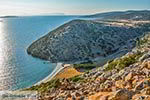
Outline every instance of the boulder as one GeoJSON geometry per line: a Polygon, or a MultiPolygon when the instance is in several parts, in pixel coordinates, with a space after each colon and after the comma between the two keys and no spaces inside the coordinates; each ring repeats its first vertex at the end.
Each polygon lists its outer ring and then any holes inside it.
{"type": "Polygon", "coordinates": [[[139,62],[140,60],[141,62],[148,58],[150,58],[150,52],[147,53],[143,55],[143,56],[139,58],[139,62]]]}
{"type": "Polygon", "coordinates": [[[125,78],[125,81],[131,81],[133,77],[135,74],[134,72],[130,72],[125,78]]]}
{"type": "Polygon", "coordinates": [[[115,92],[114,92],[112,96],[107,99],[109,100],[130,100],[132,98],[133,92],[129,91],[126,89],[121,89],[119,90],[115,92]]]}
{"type": "Polygon", "coordinates": [[[150,95],[150,87],[146,87],[148,88],[145,88],[140,92],[145,95],[150,95]]]}

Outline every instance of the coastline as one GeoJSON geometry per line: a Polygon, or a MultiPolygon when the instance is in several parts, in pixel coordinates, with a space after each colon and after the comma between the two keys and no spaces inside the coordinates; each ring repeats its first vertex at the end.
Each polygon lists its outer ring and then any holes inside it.
{"type": "Polygon", "coordinates": [[[57,65],[53,72],[42,80],[33,85],[34,86],[42,84],[40,83],[45,83],[49,81],[53,78],[61,71],[66,67],[63,67],[63,63],[57,63],[57,65]]]}
{"type": "MultiPolygon", "coordinates": [[[[71,64],[57,63],[57,65],[53,72],[46,77],[42,80],[31,86],[41,85],[39,84],[44,83],[45,83],[51,80],[57,76],[58,74],[62,73],[63,75],[64,70],[67,68],[71,67],[71,64]]],[[[109,60],[108,59],[110,60],[113,59],[117,57],[121,57],[120,56],[125,54],[125,52],[121,51],[123,52],[120,51],[116,53],[107,57],[108,58],[103,58],[103,59],[100,57],[94,59],[93,61],[96,61],[98,65],[103,65],[105,64],[100,62],[102,62],[102,59],[105,63],[109,60]],[[116,56],[113,55],[117,54],[116,55],[116,56]]],[[[79,63],[81,62],[77,62],[75,63],[79,63]]]]}
{"type": "Polygon", "coordinates": [[[84,73],[78,71],[74,68],[73,68],[72,64],[57,63],[57,65],[53,72],[45,78],[32,86],[40,85],[40,84],[48,82],[54,78],[60,79],[65,78],[70,78],[84,73]]]}

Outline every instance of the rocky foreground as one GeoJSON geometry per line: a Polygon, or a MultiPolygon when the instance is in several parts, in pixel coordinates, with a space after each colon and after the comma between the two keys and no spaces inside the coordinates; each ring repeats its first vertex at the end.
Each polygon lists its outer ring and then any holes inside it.
{"type": "Polygon", "coordinates": [[[26,90],[35,90],[39,91],[40,95],[40,96],[39,100],[150,100],[150,36],[148,33],[145,37],[140,40],[136,48],[133,49],[133,50],[122,57],[114,59],[115,60],[110,61],[102,67],[96,68],[86,72],[85,73],[71,78],[55,79],[49,82],[45,83],[42,84],[38,86],[34,86],[26,90]]]}

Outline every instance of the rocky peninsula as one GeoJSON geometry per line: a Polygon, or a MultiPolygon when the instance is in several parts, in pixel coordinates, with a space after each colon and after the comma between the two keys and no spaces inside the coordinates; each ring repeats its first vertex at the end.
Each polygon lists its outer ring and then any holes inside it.
{"type": "Polygon", "coordinates": [[[32,54],[31,55],[39,58],[48,60],[52,62],[67,62],[86,61],[91,60],[98,57],[106,57],[113,54],[114,53],[122,51],[127,52],[132,49],[135,45],[135,41],[137,37],[143,35],[144,31],[147,31],[140,24],[127,22],[130,24],[126,24],[125,22],[119,21],[115,21],[117,22],[112,21],[86,20],[74,20],[70,22],[63,25],[49,33],[45,36],[43,37],[31,44],[27,50],[28,54],[32,54]]]}
{"type": "Polygon", "coordinates": [[[74,20],[63,25],[54,30],[38,40],[31,44],[27,50],[28,53],[35,57],[38,57],[42,59],[48,60],[52,62],[67,62],[71,63],[71,66],[66,68],[56,75],[56,77],[49,81],[24,90],[35,90],[39,92],[39,100],[150,100],[150,22],[148,14],[150,14],[150,11],[141,11],[139,12],[129,11],[120,14],[120,13],[103,14],[100,16],[109,15],[109,17],[102,19],[102,17],[95,20],[74,20]],[[106,59],[107,63],[103,65],[100,64],[102,58],[110,58],[115,55],[115,58],[111,59],[106,59]],[[79,63],[73,63],[77,61],[79,63]]]}

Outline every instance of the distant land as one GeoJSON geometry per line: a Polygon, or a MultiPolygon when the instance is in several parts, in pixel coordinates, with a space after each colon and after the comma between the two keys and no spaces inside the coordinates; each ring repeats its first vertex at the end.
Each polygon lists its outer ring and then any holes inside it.
{"type": "Polygon", "coordinates": [[[0,16],[0,18],[15,18],[20,16],[0,16]]]}
{"type": "Polygon", "coordinates": [[[65,15],[65,13],[50,13],[47,15],[65,15]]]}
{"type": "Polygon", "coordinates": [[[128,19],[135,20],[139,20],[137,19],[142,20],[149,20],[150,18],[150,10],[138,10],[140,11],[136,10],[130,10],[126,11],[116,11],[110,12],[98,13],[91,15],[86,15],[81,17],[86,18],[92,18],[107,19],[114,19],[112,20],[117,19],[126,19],[130,20],[128,19]]]}

